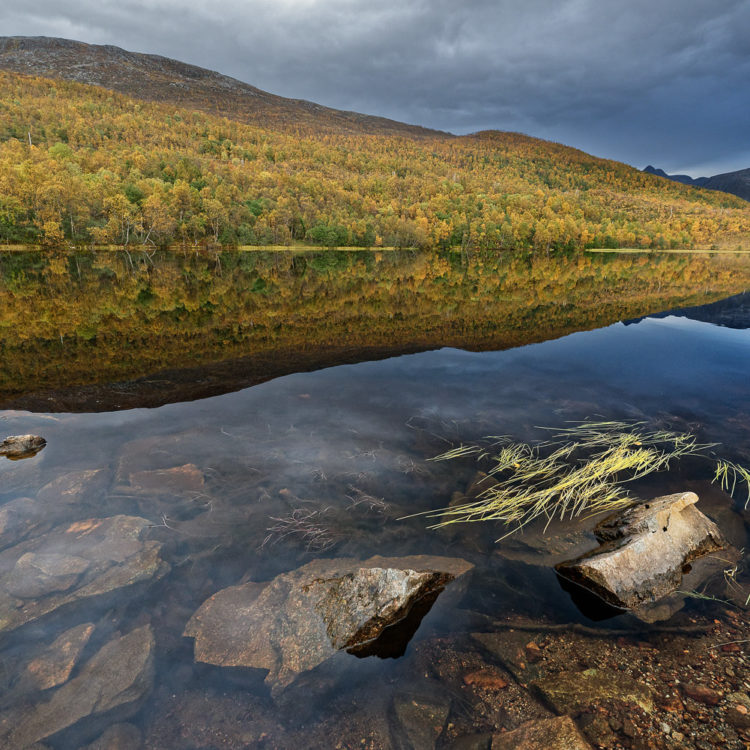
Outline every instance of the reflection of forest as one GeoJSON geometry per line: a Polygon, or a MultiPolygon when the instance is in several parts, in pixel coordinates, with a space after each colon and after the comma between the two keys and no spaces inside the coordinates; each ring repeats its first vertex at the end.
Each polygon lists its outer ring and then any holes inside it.
{"type": "MultiPolygon", "coordinates": [[[[39,406],[31,395],[47,390],[131,380],[170,369],[163,382],[175,385],[145,403],[159,403],[228,390],[277,375],[337,363],[446,346],[488,351],[540,341],[669,308],[708,303],[746,289],[750,278],[750,259],[745,256],[581,256],[540,257],[511,254],[476,255],[467,261],[458,254],[363,252],[328,252],[302,254],[221,252],[155,253],[0,253],[1,350],[0,401],[4,406],[39,406]]],[[[122,400],[99,404],[99,408],[136,405],[138,386],[119,390],[122,400]]],[[[51,400],[47,409],[70,408],[75,403],[51,400]]]]}

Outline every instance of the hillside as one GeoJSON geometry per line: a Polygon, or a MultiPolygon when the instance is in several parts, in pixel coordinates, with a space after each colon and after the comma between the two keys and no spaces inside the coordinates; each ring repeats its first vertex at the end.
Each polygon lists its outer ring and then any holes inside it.
{"type": "Polygon", "coordinates": [[[222,74],[161,56],[133,53],[114,46],[92,45],[65,39],[42,37],[0,37],[0,70],[5,70],[96,85],[148,101],[167,102],[188,109],[195,109],[274,129],[311,130],[319,132],[398,135],[414,137],[436,136],[436,131],[383,118],[328,108],[312,102],[277,96],[222,74]]]}
{"type": "Polygon", "coordinates": [[[727,248],[750,247],[750,204],[725,193],[697,190],[564,146],[512,133],[487,132],[465,137],[436,136],[428,139],[383,135],[290,132],[259,127],[163,103],[146,102],[94,86],[0,71],[0,242],[62,244],[280,244],[307,243],[325,246],[381,246],[478,249],[572,250],[586,247],[727,248]]]}
{"type": "Polygon", "coordinates": [[[671,175],[662,170],[649,165],[643,171],[651,174],[684,184],[733,194],[745,200],[750,202],[750,168],[708,177],[693,178],[688,175],[679,174],[671,175]]]}

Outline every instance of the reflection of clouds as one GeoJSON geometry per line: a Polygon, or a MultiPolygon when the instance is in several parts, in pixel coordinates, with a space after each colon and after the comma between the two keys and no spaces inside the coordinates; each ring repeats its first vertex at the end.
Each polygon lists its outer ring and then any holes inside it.
{"type": "MultiPolygon", "coordinates": [[[[489,435],[509,435],[522,439],[538,438],[534,428],[600,415],[648,418],[665,412],[718,425],[735,412],[738,401],[748,402],[750,354],[746,331],[728,330],[676,317],[573,334],[556,340],[500,352],[477,353],[448,349],[282,377],[232,394],[150,410],[61,417],[55,427],[67,438],[53,441],[56,453],[42,468],[52,476],[70,456],[93,455],[114,463],[113,472],[156,471],[194,464],[205,476],[204,498],[197,502],[187,496],[119,497],[110,489],[108,511],[131,512],[137,502],[138,513],[158,524],[161,513],[174,520],[182,539],[212,527],[231,536],[233,523],[250,524],[256,547],[272,524],[269,518],[288,519],[299,509],[306,513],[332,507],[335,523],[360,524],[368,519],[346,517],[373,505],[357,498],[381,499],[390,509],[379,515],[388,518],[447,500],[455,487],[455,467],[425,461],[451,447],[489,435]]],[[[32,475],[41,485],[51,477],[32,475]]]]}

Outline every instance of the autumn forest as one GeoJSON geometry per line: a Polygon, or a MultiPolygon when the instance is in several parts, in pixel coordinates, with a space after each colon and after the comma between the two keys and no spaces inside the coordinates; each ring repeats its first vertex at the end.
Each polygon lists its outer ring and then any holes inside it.
{"type": "Polygon", "coordinates": [[[0,71],[0,243],[55,246],[296,245],[482,250],[519,249],[539,251],[634,247],[660,249],[749,249],[750,206],[739,198],[670,183],[617,162],[595,158],[575,149],[517,134],[491,131],[463,137],[443,136],[358,135],[315,132],[309,126],[272,130],[170,105],[146,102],[91,86],[0,71]]]}

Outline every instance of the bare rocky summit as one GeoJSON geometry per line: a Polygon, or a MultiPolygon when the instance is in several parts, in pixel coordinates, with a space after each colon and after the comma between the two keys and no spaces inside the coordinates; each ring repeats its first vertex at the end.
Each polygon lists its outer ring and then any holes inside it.
{"type": "Polygon", "coordinates": [[[264,127],[338,133],[396,135],[411,137],[445,136],[444,133],[379,117],[333,109],[308,101],[277,96],[220,73],[161,56],[131,52],[109,45],[93,45],[66,39],[43,37],[0,37],[0,69],[37,76],[61,79],[99,86],[145,100],[163,102],[190,109],[195,109],[264,127]]]}

